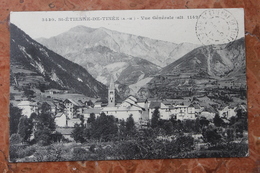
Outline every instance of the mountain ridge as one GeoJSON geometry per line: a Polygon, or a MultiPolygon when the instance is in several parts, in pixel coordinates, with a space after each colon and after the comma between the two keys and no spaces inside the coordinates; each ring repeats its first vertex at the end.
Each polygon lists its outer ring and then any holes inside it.
{"type": "Polygon", "coordinates": [[[197,48],[193,50],[174,62],[165,67],[161,71],[160,75],[167,74],[174,74],[183,72],[186,73],[196,73],[201,70],[207,73],[211,76],[215,76],[222,77],[228,76],[229,72],[233,74],[233,71],[237,72],[242,70],[245,74],[245,55],[244,38],[240,38],[240,39],[233,41],[232,45],[228,45],[228,47],[223,47],[223,45],[218,45],[202,46],[197,48]]]}
{"type": "Polygon", "coordinates": [[[139,93],[148,93],[150,97],[159,98],[179,98],[195,96],[199,97],[213,95],[217,98],[218,97],[224,98],[231,93],[243,98],[246,90],[246,66],[244,37],[239,39],[227,45],[216,45],[202,46],[193,50],[174,62],[165,67],[144,86],[142,88],[139,93]],[[229,93],[223,97],[223,93],[229,93]]]}
{"type": "Polygon", "coordinates": [[[106,97],[107,90],[105,85],[97,81],[88,73],[86,69],[66,59],[37,42],[30,37],[24,32],[16,26],[14,24],[10,24],[11,38],[11,58],[10,62],[12,67],[14,68],[18,67],[26,70],[30,70],[36,72],[44,77],[45,81],[55,83],[56,86],[62,88],[66,88],[78,93],[84,94],[91,97],[106,97]]]}
{"type": "MultiPolygon", "coordinates": [[[[78,53],[82,52],[86,48],[94,47],[99,45],[108,47],[115,52],[119,53],[123,53],[130,56],[142,58],[154,63],[162,67],[163,66],[167,65],[167,62],[172,62],[191,50],[199,46],[200,45],[189,45],[186,51],[180,53],[176,52],[174,56],[169,54],[179,45],[166,41],[156,40],[149,38],[141,36],[133,35],[111,30],[104,28],[95,28],[95,29],[79,25],[75,27],[68,31],[48,39],[38,39],[39,42],[55,52],[62,55],[66,58],[70,59],[74,57],[69,53],[75,52],[76,49],[78,53]],[[80,31],[78,32],[70,32],[73,30],[80,31]],[[72,39],[74,42],[70,43],[72,39]],[[86,32],[90,30],[92,32],[86,32]]],[[[80,59],[84,57],[78,57],[80,59]]]]}

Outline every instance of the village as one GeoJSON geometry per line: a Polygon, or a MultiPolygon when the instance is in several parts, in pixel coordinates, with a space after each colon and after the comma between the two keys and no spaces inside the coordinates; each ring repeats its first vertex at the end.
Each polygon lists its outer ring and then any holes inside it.
{"type": "Polygon", "coordinates": [[[185,97],[181,99],[167,99],[161,100],[152,98],[148,99],[139,99],[132,95],[123,100],[116,100],[116,88],[113,80],[111,80],[108,89],[108,96],[107,100],[100,100],[87,97],[81,94],[71,93],[67,90],[49,89],[44,91],[44,93],[35,91],[35,99],[22,98],[18,93],[13,101],[22,111],[22,114],[28,118],[34,113],[39,113],[39,109],[42,103],[49,105],[51,115],[52,115],[56,124],[56,130],[62,134],[67,139],[72,140],[71,133],[74,128],[75,124],[80,124],[80,117],[84,117],[85,121],[89,119],[91,114],[98,116],[102,113],[109,115],[113,115],[118,123],[121,120],[126,121],[130,114],[133,118],[135,123],[138,128],[145,128],[150,122],[155,109],[159,111],[161,120],[166,120],[173,119],[177,121],[190,120],[195,120],[203,117],[212,122],[217,113],[227,124],[231,118],[236,116],[238,108],[239,109],[246,113],[246,105],[242,104],[234,106],[223,106],[219,108],[214,108],[215,102],[207,96],[197,97],[185,97]]]}

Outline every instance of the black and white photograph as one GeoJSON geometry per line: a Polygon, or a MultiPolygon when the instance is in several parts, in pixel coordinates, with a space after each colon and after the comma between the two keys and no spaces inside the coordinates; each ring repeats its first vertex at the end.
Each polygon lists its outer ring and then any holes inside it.
{"type": "Polygon", "coordinates": [[[116,160],[149,159],[244,157],[248,157],[248,132],[246,66],[244,21],[244,10],[240,8],[221,9],[143,10],[79,11],[64,11],[10,12],[10,106],[9,110],[10,131],[9,162],[83,161],[88,160],[116,160]]]}

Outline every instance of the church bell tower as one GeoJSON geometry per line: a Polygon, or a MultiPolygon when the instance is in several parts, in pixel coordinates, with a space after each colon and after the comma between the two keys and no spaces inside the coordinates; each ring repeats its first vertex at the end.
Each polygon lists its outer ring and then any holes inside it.
{"type": "Polygon", "coordinates": [[[115,88],[113,76],[111,74],[110,84],[108,90],[108,107],[115,107],[115,88]]]}

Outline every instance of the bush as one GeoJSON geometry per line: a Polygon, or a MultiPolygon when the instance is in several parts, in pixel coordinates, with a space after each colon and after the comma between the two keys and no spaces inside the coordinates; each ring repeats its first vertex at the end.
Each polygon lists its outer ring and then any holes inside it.
{"type": "Polygon", "coordinates": [[[225,143],[221,143],[215,146],[209,148],[209,150],[215,150],[222,151],[226,153],[227,154],[222,157],[245,157],[248,153],[248,145],[245,143],[238,143],[229,142],[225,143]]]}
{"type": "Polygon", "coordinates": [[[190,151],[194,149],[194,138],[190,136],[183,136],[185,135],[177,137],[177,139],[176,140],[172,142],[175,147],[176,147],[177,152],[190,151]]]}
{"type": "Polygon", "coordinates": [[[15,161],[18,159],[23,162],[33,162],[52,161],[63,161],[71,159],[68,157],[63,157],[61,156],[65,156],[65,154],[69,153],[69,149],[65,149],[63,146],[59,145],[41,146],[37,145],[27,146],[27,147],[24,145],[12,145],[10,151],[10,155],[11,161],[15,161]]]}
{"type": "Polygon", "coordinates": [[[44,161],[51,161],[47,159],[49,153],[46,148],[47,147],[39,147],[35,153],[34,155],[35,157],[33,161],[41,162],[44,161]]]}
{"type": "Polygon", "coordinates": [[[33,155],[36,151],[38,147],[37,145],[32,145],[34,146],[29,146],[19,152],[20,153],[19,158],[22,158],[33,155]]]}
{"type": "Polygon", "coordinates": [[[138,145],[136,141],[125,141],[118,145],[117,153],[116,154],[117,159],[138,159],[137,157],[137,153],[141,153],[140,148],[138,148],[138,145]]]}
{"type": "Polygon", "coordinates": [[[222,141],[222,137],[218,132],[216,128],[206,128],[208,129],[203,129],[202,131],[203,139],[206,143],[207,142],[212,145],[216,145],[217,144],[221,141],[222,141]]]}
{"type": "Polygon", "coordinates": [[[22,155],[22,151],[26,148],[26,145],[22,144],[13,144],[15,145],[10,145],[9,149],[10,151],[9,153],[10,161],[15,162],[16,160],[16,159],[24,157],[26,157],[22,155]]]}
{"type": "Polygon", "coordinates": [[[53,161],[62,161],[71,160],[70,151],[71,148],[65,147],[64,148],[63,144],[53,144],[49,146],[41,146],[37,144],[37,145],[30,146],[25,149],[24,150],[24,151],[20,153],[18,152],[19,155],[24,157],[19,157],[22,158],[18,161],[29,162],[34,162],[53,161]],[[28,157],[29,156],[31,157],[28,157]]]}
{"type": "Polygon", "coordinates": [[[36,132],[35,133],[36,138],[35,139],[38,144],[42,146],[46,146],[51,144],[52,140],[51,142],[51,130],[47,128],[42,129],[44,130],[39,130],[36,132]]]}
{"type": "Polygon", "coordinates": [[[17,152],[19,160],[20,159],[22,159],[28,156],[30,156],[37,150],[34,148],[24,148],[26,149],[18,150],[17,152]]]}
{"type": "MultiPolygon", "coordinates": [[[[53,144],[47,147],[47,151],[49,152],[47,159],[50,161],[63,161],[65,160],[62,156],[65,152],[66,154],[66,150],[62,144],[53,144]]],[[[67,150],[68,153],[70,151],[68,150],[67,150]]]]}
{"type": "Polygon", "coordinates": [[[168,158],[172,158],[173,150],[174,149],[169,141],[162,141],[155,139],[149,139],[151,140],[147,140],[125,141],[120,143],[115,150],[114,153],[116,159],[157,159],[168,158]]]}
{"type": "Polygon", "coordinates": [[[114,159],[112,160],[116,159],[115,156],[118,151],[117,150],[116,145],[112,145],[109,144],[102,146],[97,146],[95,150],[95,153],[94,154],[90,154],[90,159],[93,160],[109,160],[114,159]]]}
{"type": "Polygon", "coordinates": [[[89,159],[88,155],[89,156],[88,152],[84,148],[76,147],[78,148],[73,148],[72,151],[72,160],[87,160],[89,159]]]}
{"type": "Polygon", "coordinates": [[[21,144],[22,140],[22,139],[19,134],[15,133],[16,134],[12,134],[10,138],[10,145],[17,144],[21,144]]]}
{"type": "Polygon", "coordinates": [[[178,155],[179,158],[185,157],[186,158],[199,158],[218,157],[243,157],[247,156],[248,152],[248,145],[245,143],[232,143],[227,142],[229,143],[221,143],[212,147],[210,147],[206,150],[202,150],[189,152],[183,152],[178,155]]]}

